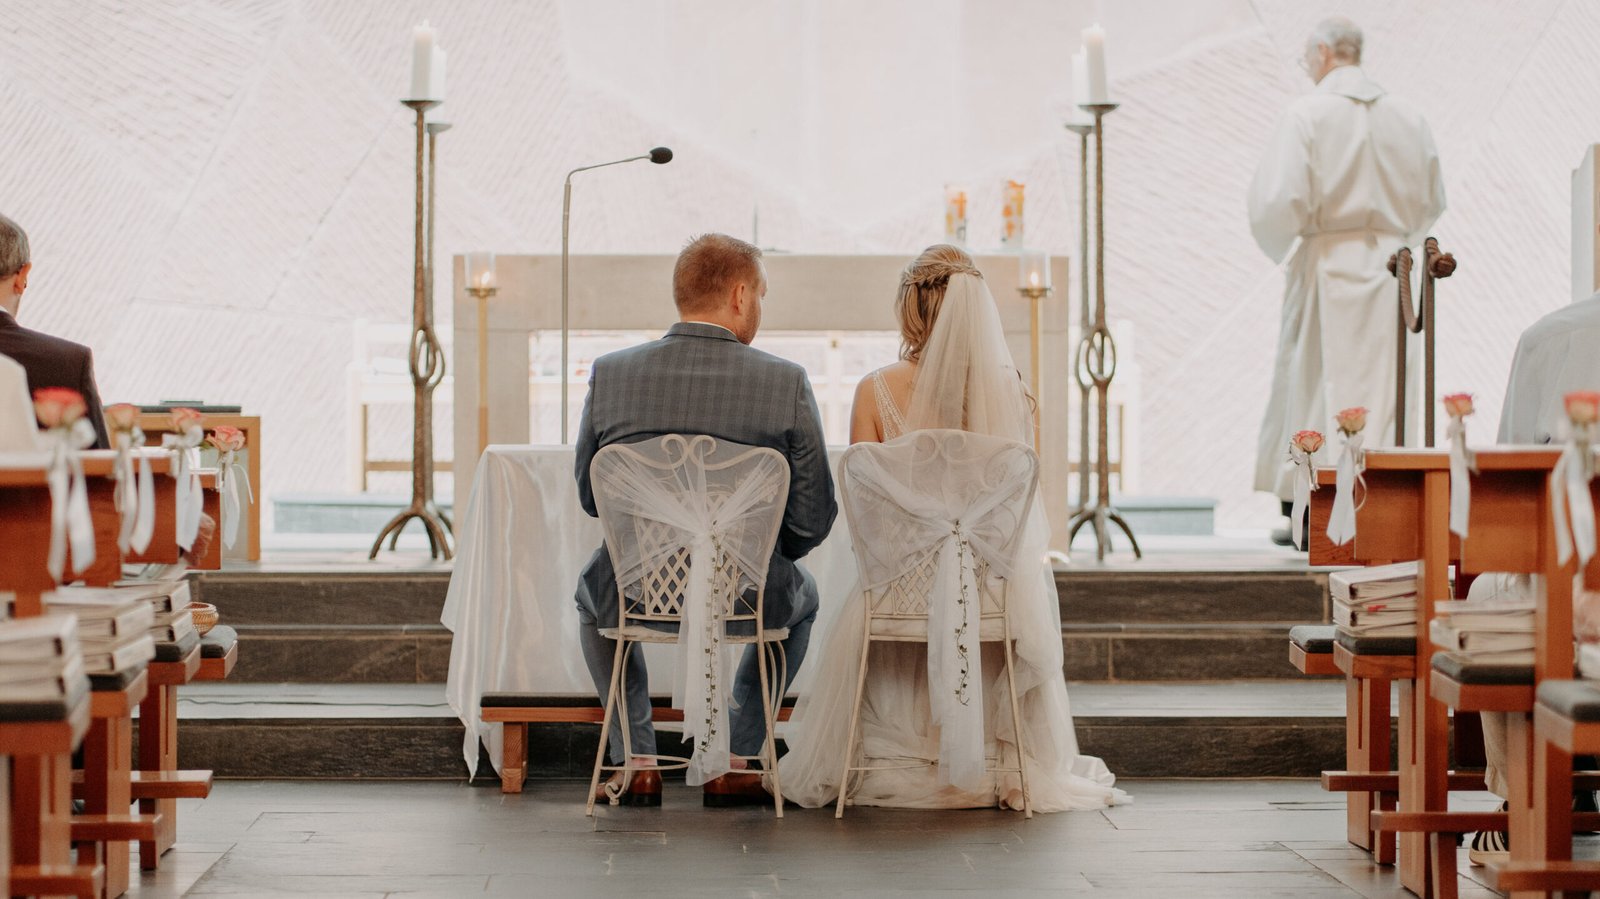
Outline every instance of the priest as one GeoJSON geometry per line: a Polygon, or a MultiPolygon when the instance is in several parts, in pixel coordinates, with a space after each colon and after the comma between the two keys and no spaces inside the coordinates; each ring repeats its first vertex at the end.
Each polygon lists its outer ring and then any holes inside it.
{"type": "MultiPolygon", "coordinates": [[[[1351,21],[1337,17],[1320,23],[1309,38],[1302,65],[1317,86],[1311,93],[1296,100],[1278,123],[1247,194],[1252,233],[1262,250],[1277,264],[1287,259],[1285,291],[1273,383],[1259,438],[1255,489],[1276,493],[1288,514],[1293,484],[1288,452],[1289,437],[1301,429],[1328,430],[1334,411],[1353,406],[1367,407],[1370,445],[1394,445],[1396,294],[1386,261],[1398,248],[1419,244],[1446,206],[1440,166],[1429,127],[1418,109],[1370,80],[1362,70],[1362,33],[1351,21]]],[[[1287,529],[1274,538],[1287,545],[1287,529]]]]}

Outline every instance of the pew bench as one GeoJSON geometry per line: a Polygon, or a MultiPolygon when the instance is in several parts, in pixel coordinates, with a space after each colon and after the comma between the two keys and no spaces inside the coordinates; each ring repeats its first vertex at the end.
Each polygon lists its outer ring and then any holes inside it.
{"type": "Polygon", "coordinates": [[[150,671],[142,668],[113,674],[90,674],[90,726],[83,744],[83,799],[85,813],[73,816],[70,829],[80,863],[99,862],[106,866],[104,896],[120,896],[129,888],[130,843],[154,838],[161,817],[156,814],[128,814],[132,803],[132,716],[150,690],[150,671]]]}
{"type": "MultiPolygon", "coordinates": [[[[1535,756],[1547,750],[1549,758],[1542,761],[1554,772],[1570,770],[1573,755],[1600,753],[1600,684],[1583,680],[1545,680],[1537,686],[1533,711],[1533,725],[1536,738],[1535,756]]],[[[1600,861],[1545,860],[1541,861],[1514,861],[1494,866],[1492,871],[1497,889],[1504,891],[1550,892],[1600,890],[1600,861]]],[[[1546,796],[1544,805],[1549,811],[1549,826],[1555,826],[1562,816],[1563,805],[1557,797],[1546,796]]],[[[1571,831],[1591,829],[1582,823],[1585,815],[1572,815],[1571,831]]],[[[1574,786],[1581,785],[1582,777],[1574,777],[1574,786]]]]}
{"type": "MultiPolygon", "coordinates": [[[[601,724],[603,717],[603,707],[596,697],[585,695],[558,695],[511,692],[485,692],[480,699],[480,715],[483,722],[504,724],[502,740],[501,793],[521,793],[526,776],[527,750],[527,726],[534,723],[601,724]]],[[[682,722],[683,712],[670,707],[670,697],[652,697],[652,719],[657,722],[682,722]]],[[[795,696],[786,696],[778,712],[778,720],[787,721],[792,713],[795,696]]]]}
{"type": "Polygon", "coordinates": [[[1333,625],[1299,625],[1291,628],[1289,633],[1290,645],[1290,660],[1296,669],[1309,676],[1336,676],[1341,673],[1333,660],[1333,649],[1338,629],[1333,625]]]}
{"type": "Polygon", "coordinates": [[[10,888],[12,895],[48,895],[99,896],[104,885],[105,868],[97,862],[76,865],[71,858],[71,754],[82,744],[90,726],[91,701],[87,696],[70,709],[63,704],[52,709],[0,707],[0,755],[11,757],[11,801],[10,830],[7,836],[11,844],[10,888]]]}

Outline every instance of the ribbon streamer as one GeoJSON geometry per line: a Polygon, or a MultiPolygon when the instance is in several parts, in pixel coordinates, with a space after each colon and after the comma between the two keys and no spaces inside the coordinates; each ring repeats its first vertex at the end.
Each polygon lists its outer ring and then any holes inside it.
{"type": "Polygon", "coordinates": [[[1356,537],[1356,504],[1354,494],[1360,478],[1362,435],[1358,433],[1345,435],[1344,446],[1336,468],[1336,492],[1327,529],[1328,538],[1336,545],[1344,545],[1356,537]]]}
{"type": "Polygon", "coordinates": [[[1467,537],[1470,512],[1471,490],[1470,474],[1477,471],[1475,454],[1468,448],[1464,417],[1453,416],[1447,430],[1447,438],[1450,442],[1449,458],[1450,464],[1450,513],[1449,528],[1451,532],[1463,538],[1467,537]]]}
{"type": "Polygon", "coordinates": [[[133,452],[144,447],[146,439],[142,430],[136,427],[127,434],[127,440],[119,440],[115,462],[116,489],[114,495],[117,509],[122,516],[117,546],[123,554],[142,553],[147,549],[153,534],[154,520],[154,495],[153,476],[148,458],[141,456],[136,468],[133,457],[133,452]]]}
{"type": "Polygon", "coordinates": [[[244,499],[253,502],[253,494],[246,469],[236,461],[236,450],[227,450],[219,454],[219,488],[221,493],[223,520],[222,525],[224,546],[233,549],[237,536],[244,499]],[[243,494],[241,498],[241,483],[243,494]]]}
{"type": "Polygon", "coordinates": [[[203,433],[197,427],[187,435],[163,434],[163,446],[172,450],[173,454],[172,474],[175,484],[176,543],[185,553],[191,549],[197,536],[203,508],[203,493],[191,465],[191,450],[198,446],[203,437],[203,433]]]}
{"type": "Polygon", "coordinates": [[[93,527],[88,501],[86,480],[79,455],[81,449],[94,445],[95,432],[87,420],[79,419],[70,428],[50,430],[47,435],[55,441],[47,473],[47,482],[52,502],[50,543],[47,555],[47,569],[53,580],[61,582],[65,573],[66,559],[69,545],[76,572],[86,570],[93,564],[96,555],[93,527]]]}
{"type": "Polygon", "coordinates": [[[940,728],[940,780],[969,791],[981,788],[985,771],[983,735],[983,698],[980,631],[981,597],[977,580],[976,561],[968,534],[959,520],[950,523],[950,533],[939,547],[936,576],[942,588],[935,594],[955,601],[930,603],[928,614],[928,665],[931,723],[940,728]]]}
{"type": "Polygon", "coordinates": [[[1575,434],[1567,443],[1552,472],[1550,480],[1550,495],[1558,562],[1563,565],[1577,552],[1582,569],[1596,555],[1596,524],[1588,484],[1594,474],[1592,448],[1586,434],[1575,434]],[[1570,529],[1568,523],[1569,513],[1571,522],[1570,529]]]}
{"type": "Polygon", "coordinates": [[[684,623],[678,643],[678,670],[683,675],[674,681],[674,706],[684,710],[684,733],[694,747],[685,779],[690,786],[700,785],[723,775],[730,769],[729,717],[727,704],[728,666],[722,643],[724,627],[722,603],[716,601],[715,580],[720,554],[709,532],[695,535],[690,545],[690,566],[684,611],[684,623]]]}
{"type": "Polygon", "coordinates": [[[1303,546],[1306,512],[1309,506],[1310,494],[1318,489],[1315,479],[1316,470],[1312,455],[1292,448],[1291,453],[1296,469],[1294,477],[1291,516],[1291,531],[1292,539],[1296,547],[1303,546]]]}

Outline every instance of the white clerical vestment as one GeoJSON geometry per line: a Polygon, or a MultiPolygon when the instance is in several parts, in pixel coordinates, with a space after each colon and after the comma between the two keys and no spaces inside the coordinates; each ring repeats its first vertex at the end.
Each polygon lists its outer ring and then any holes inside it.
{"type": "Polygon", "coordinates": [[[22,366],[7,356],[0,355],[0,452],[32,451],[38,449],[38,429],[28,388],[26,373],[22,366]]]}
{"type": "MultiPolygon", "coordinates": [[[[1386,93],[1356,66],[1340,66],[1325,76],[1312,93],[1295,101],[1278,125],[1249,190],[1248,205],[1253,235],[1264,252],[1277,263],[1289,257],[1274,380],[1260,435],[1255,488],[1291,498],[1293,467],[1288,456],[1289,437],[1303,428],[1332,433],[1334,412],[1359,405],[1368,408],[1367,446],[1392,445],[1395,408],[1396,282],[1387,270],[1388,257],[1403,246],[1417,246],[1446,207],[1440,165],[1429,128],[1417,107],[1386,93]]],[[[1318,462],[1327,464],[1338,447],[1331,439],[1318,462]]]]}
{"type": "Polygon", "coordinates": [[[1519,444],[1546,443],[1565,438],[1560,424],[1565,421],[1564,394],[1578,390],[1600,390],[1600,293],[1587,299],[1574,302],[1541,318],[1523,333],[1516,348],[1500,420],[1498,442],[1519,444]]]}

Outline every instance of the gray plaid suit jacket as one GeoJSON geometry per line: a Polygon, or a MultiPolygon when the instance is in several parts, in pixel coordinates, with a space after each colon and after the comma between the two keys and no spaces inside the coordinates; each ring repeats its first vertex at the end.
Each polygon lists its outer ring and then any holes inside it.
{"type": "MultiPolygon", "coordinates": [[[[790,489],[776,548],[769,567],[764,611],[769,627],[788,626],[794,600],[805,586],[805,574],[794,564],[824,540],[838,512],[820,417],[804,368],[739,342],[729,330],[713,325],[680,321],[659,340],[601,356],[594,364],[576,443],[576,474],[581,502],[588,515],[597,516],[589,469],[596,451],[611,443],[634,443],[672,433],[701,434],[746,445],[776,449],[789,460],[790,489]]],[[[602,545],[586,566],[579,587],[578,603],[593,611],[601,628],[617,622],[617,593],[610,558],[602,545]]]]}

